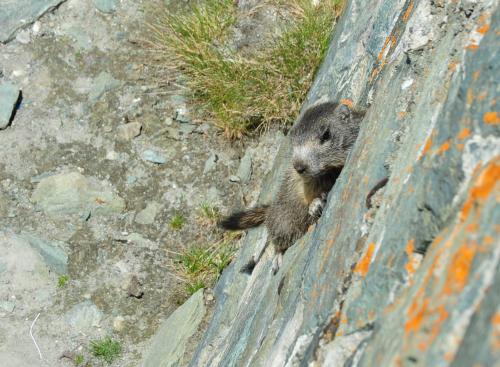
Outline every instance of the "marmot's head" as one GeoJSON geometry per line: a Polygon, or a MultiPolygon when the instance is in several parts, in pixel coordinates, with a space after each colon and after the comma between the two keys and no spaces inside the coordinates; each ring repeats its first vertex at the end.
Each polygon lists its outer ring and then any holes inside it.
{"type": "Polygon", "coordinates": [[[295,126],[291,129],[290,134],[293,150],[293,166],[300,175],[306,178],[313,178],[321,176],[334,169],[342,167],[345,163],[347,156],[355,141],[359,130],[359,124],[364,114],[353,110],[345,105],[332,102],[327,102],[308,108],[295,126]]]}

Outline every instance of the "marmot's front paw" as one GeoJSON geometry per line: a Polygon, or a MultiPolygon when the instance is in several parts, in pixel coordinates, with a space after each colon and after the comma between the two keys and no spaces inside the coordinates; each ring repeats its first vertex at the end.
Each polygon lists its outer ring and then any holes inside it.
{"type": "Polygon", "coordinates": [[[316,219],[320,217],[322,213],[324,207],[326,203],[326,195],[327,194],[323,193],[320,198],[316,198],[310,203],[309,207],[309,211],[308,211],[310,216],[316,219]]]}

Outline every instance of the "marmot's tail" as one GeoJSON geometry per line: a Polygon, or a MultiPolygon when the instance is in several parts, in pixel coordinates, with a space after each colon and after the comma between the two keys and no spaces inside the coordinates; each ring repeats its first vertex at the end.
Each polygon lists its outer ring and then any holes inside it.
{"type": "Polygon", "coordinates": [[[230,230],[241,230],[250,228],[258,226],[264,222],[268,208],[268,206],[260,206],[245,211],[239,212],[234,213],[220,221],[218,224],[221,227],[230,230]]]}

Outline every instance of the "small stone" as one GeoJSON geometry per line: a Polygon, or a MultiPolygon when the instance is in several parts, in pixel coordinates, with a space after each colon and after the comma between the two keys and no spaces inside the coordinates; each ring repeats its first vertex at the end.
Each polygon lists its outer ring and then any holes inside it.
{"type": "Polygon", "coordinates": [[[161,154],[151,150],[147,150],[143,152],[143,159],[150,162],[158,164],[163,164],[167,162],[166,157],[161,154]]]}
{"type": "Polygon", "coordinates": [[[19,32],[16,37],[16,40],[22,44],[28,44],[31,40],[30,30],[26,29],[19,32]]]}
{"type": "Polygon", "coordinates": [[[176,109],[174,117],[175,120],[181,123],[186,123],[191,124],[192,122],[192,120],[187,116],[188,112],[186,108],[184,107],[180,107],[176,109]]]}
{"type": "Polygon", "coordinates": [[[241,179],[241,182],[245,183],[249,181],[251,177],[252,171],[252,159],[249,150],[247,150],[242,158],[240,162],[240,165],[237,172],[237,176],[241,179]]]}
{"type": "Polygon", "coordinates": [[[211,152],[208,158],[205,163],[203,174],[205,174],[213,170],[215,167],[218,160],[218,155],[213,152],[211,152]]]}
{"type": "Polygon", "coordinates": [[[135,220],[138,223],[147,225],[153,223],[155,218],[157,214],[161,208],[161,205],[155,202],[152,202],[147,204],[146,208],[142,210],[136,215],[135,220]]]}
{"type": "Polygon", "coordinates": [[[17,102],[20,96],[20,91],[17,87],[12,84],[8,83],[0,84],[0,130],[5,129],[10,123],[16,107],[17,102]]]}
{"type": "Polygon", "coordinates": [[[120,140],[129,141],[138,136],[141,134],[142,126],[142,124],[138,122],[132,122],[127,124],[121,125],[116,129],[116,135],[120,140]]]}
{"type": "Polygon", "coordinates": [[[135,297],[133,298],[141,299],[144,294],[144,292],[142,289],[142,285],[139,281],[136,275],[133,275],[130,279],[127,288],[127,293],[129,297],[135,297]]]}
{"type": "Polygon", "coordinates": [[[137,182],[138,178],[137,177],[133,175],[129,175],[128,177],[127,175],[127,184],[130,185],[135,184],[133,183],[137,182]]]}
{"type": "Polygon", "coordinates": [[[103,318],[103,314],[92,301],[87,300],[72,307],[66,314],[65,318],[67,323],[71,326],[79,331],[86,332],[90,331],[93,327],[99,327],[102,319],[103,318]]]}
{"type": "Polygon", "coordinates": [[[41,23],[39,21],[35,21],[37,22],[34,22],[32,29],[33,34],[36,35],[40,32],[41,28],[41,23]]]}
{"type": "Polygon", "coordinates": [[[96,8],[100,11],[104,13],[112,13],[116,11],[116,4],[115,0],[94,0],[94,4],[96,8]]]}
{"type": "Polygon", "coordinates": [[[118,87],[121,83],[117,80],[112,77],[113,76],[106,72],[101,72],[95,79],[89,93],[89,97],[92,102],[96,102],[98,100],[107,92],[118,87]]]}
{"type": "Polygon", "coordinates": [[[4,310],[6,312],[11,313],[14,311],[15,307],[15,303],[10,301],[4,301],[0,302],[0,309],[4,310]]]}
{"type": "Polygon", "coordinates": [[[239,177],[235,175],[231,175],[229,178],[229,181],[232,182],[236,183],[241,181],[240,177],[239,177]]]}
{"type": "Polygon", "coordinates": [[[113,319],[113,329],[118,332],[123,331],[125,327],[125,320],[122,316],[118,316],[113,319]]]}
{"type": "Polygon", "coordinates": [[[65,217],[68,215],[76,215],[83,219],[87,219],[91,213],[94,215],[107,215],[121,213],[125,208],[125,204],[124,200],[115,194],[109,184],[99,181],[94,178],[88,178],[77,172],[70,172],[50,176],[42,179],[35,189],[32,195],[32,201],[45,212],[50,215],[56,217],[65,217]]]}
{"type": "Polygon", "coordinates": [[[184,135],[188,135],[190,134],[196,129],[197,125],[189,123],[182,123],[179,128],[180,132],[184,133],[182,134],[184,135]]]}
{"type": "Polygon", "coordinates": [[[68,258],[67,250],[68,246],[64,243],[56,241],[45,241],[33,235],[26,233],[22,233],[22,237],[39,253],[46,263],[52,270],[58,274],[67,274],[68,258]]]}
{"type": "Polygon", "coordinates": [[[108,160],[117,160],[119,157],[119,153],[118,153],[114,151],[109,151],[108,153],[107,151],[106,158],[108,160]]]}

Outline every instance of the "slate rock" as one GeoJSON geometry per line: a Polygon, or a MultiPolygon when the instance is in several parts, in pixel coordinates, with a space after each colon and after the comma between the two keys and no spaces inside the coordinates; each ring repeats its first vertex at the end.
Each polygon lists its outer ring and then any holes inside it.
{"type": "Polygon", "coordinates": [[[118,139],[125,141],[129,141],[138,136],[141,134],[142,124],[138,122],[131,122],[126,124],[118,126],[116,130],[116,134],[118,139]]]}
{"type": "Polygon", "coordinates": [[[68,246],[64,243],[57,241],[45,241],[32,234],[23,233],[21,237],[25,239],[42,257],[47,265],[51,269],[58,274],[67,274],[68,258],[68,246]]]}
{"type": "MultiPolygon", "coordinates": [[[[214,290],[217,305],[189,366],[399,366],[496,366],[500,358],[499,338],[500,270],[500,250],[498,237],[500,177],[500,121],[498,103],[500,9],[498,2],[484,2],[467,10],[465,15],[443,1],[348,0],[334,31],[328,50],[301,110],[321,101],[343,102],[358,108],[369,108],[361,124],[359,134],[339,178],[330,192],[321,218],[308,232],[285,252],[279,270],[271,271],[276,256],[263,227],[248,231],[232,264],[226,268],[214,290]],[[366,196],[377,183],[390,176],[371,224],[366,222],[366,196]]],[[[273,168],[263,182],[259,202],[268,203],[274,199],[286,171],[290,166],[291,149],[289,140],[284,140],[273,168]]]]}
{"type": "Polygon", "coordinates": [[[9,125],[16,106],[18,100],[20,95],[20,90],[14,85],[10,83],[2,83],[0,86],[0,130],[5,129],[9,125]]]}
{"type": "Polygon", "coordinates": [[[204,167],[203,174],[205,174],[214,170],[216,166],[217,160],[218,162],[218,157],[216,153],[212,152],[211,152],[205,163],[204,167]]]}
{"type": "Polygon", "coordinates": [[[148,225],[153,223],[155,219],[156,216],[161,208],[160,204],[155,202],[151,202],[147,204],[147,206],[136,215],[135,220],[138,223],[148,225]]]}
{"type": "Polygon", "coordinates": [[[94,4],[98,10],[104,13],[112,13],[116,11],[117,5],[115,0],[94,0],[94,4]]]}
{"type": "Polygon", "coordinates": [[[0,17],[0,42],[5,43],[13,39],[17,30],[32,23],[48,11],[65,1],[63,0],[18,0],[14,1],[3,1],[1,6],[0,17]]]}
{"type": "Polygon", "coordinates": [[[169,367],[185,365],[187,361],[183,358],[186,350],[189,339],[195,333],[205,314],[206,310],[203,297],[203,289],[200,289],[194,294],[162,323],[156,333],[152,338],[151,343],[145,354],[143,365],[146,367],[169,367]]]}
{"type": "Polygon", "coordinates": [[[163,164],[167,161],[166,157],[162,154],[158,152],[151,150],[145,150],[142,155],[143,159],[150,162],[158,164],[163,164]]]}
{"type": "Polygon", "coordinates": [[[251,154],[249,150],[247,150],[242,158],[236,175],[240,178],[242,183],[246,183],[250,180],[252,172],[252,158],[251,154]]]}
{"type": "Polygon", "coordinates": [[[101,322],[103,318],[103,313],[91,300],[87,300],[73,306],[66,314],[65,317],[66,322],[73,328],[81,332],[87,332],[91,331],[94,327],[99,327],[101,322]]]}
{"type": "Polygon", "coordinates": [[[115,79],[112,75],[107,72],[102,72],[94,79],[93,83],[89,92],[89,99],[93,102],[97,101],[107,92],[116,88],[121,85],[121,82],[115,79]]]}
{"type": "Polygon", "coordinates": [[[32,195],[32,201],[50,216],[62,218],[68,215],[78,215],[81,219],[86,220],[91,215],[111,215],[121,213],[125,208],[125,204],[124,200],[114,193],[110,186],[94,178],[84,176],[77,172],[71,172],[58,174],[42,179],[35,189],[32,195]]]}

